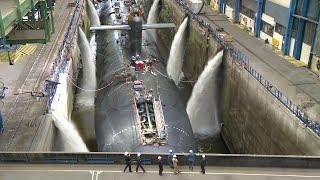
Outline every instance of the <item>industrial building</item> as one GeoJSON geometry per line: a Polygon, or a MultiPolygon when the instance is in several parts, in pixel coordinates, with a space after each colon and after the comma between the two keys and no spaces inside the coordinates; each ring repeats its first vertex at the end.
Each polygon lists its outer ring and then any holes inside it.
{"type": "Polygon", "coordinates": [[[315,71],[319,71],[319,26],[319,13],[320,5],[318,0],[283,0],[279,1],[275,0],[212,0],[211,5],[222,13],[223,13],[227,16],[234,22],[242,24],[245,28],[245,30],[251,33],[256,37],[264,40],[268,39],[268,43],[274,46],[275,50],[281,50],[281,55],[289,56],[301,61],[308,67],[315,71]]]}

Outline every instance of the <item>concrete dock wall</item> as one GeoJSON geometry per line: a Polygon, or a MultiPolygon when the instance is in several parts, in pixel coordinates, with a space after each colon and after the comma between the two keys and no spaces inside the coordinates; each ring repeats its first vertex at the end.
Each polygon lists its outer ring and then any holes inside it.
{"type": "MultiPolygon", "coordinates": [[[[311,155],[320,155],[320,138],[308,129],[304,127],[300,121],[257,81],[246,71],[236,64],[236,61],[230,57],[226,50],[222,67],[221,83],[220,108],[221,119],[224,124],[222,131],[222,135],[231,152],[236,153],[269,154],[288,154],[311,155]]],[[[208,34],[205,30],[201,28],[197,22],[191,20],[189,23],[189,31],[186,50],[185,60],[183,70],[186,76],[189,81],[195,81],[203,69],[208,59],[214,56],[220,47],[208,34]]],[[[169,0],[162,0],[162,8],[160,14],[160,22],[174,22],[178,27],[186,15],[184,11],[173,1],[169,0]]],[[[174,32],[170,30],[162,30],[158,33],[160,44],[166,44],[167,46],[162,48],[162,54],[167,55],[174,35],[174,32]]],[[[186,103],[191,93],[192,85],[192,83],[184,86],[183,98],[186,103]]],[[[259,66],[259,69],[268,69],[267,65],[259,66]]],[[[281,77],[281,75],[275,72],[273,76],[281,77]]]]}

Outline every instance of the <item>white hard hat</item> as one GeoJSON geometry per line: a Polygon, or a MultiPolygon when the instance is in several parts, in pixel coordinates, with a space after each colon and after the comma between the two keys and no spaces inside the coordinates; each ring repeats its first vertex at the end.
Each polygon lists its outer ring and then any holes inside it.
{"type": "Polygon", "coordinates": [[[174,155],[172,156],[175,158],[178,156],[174,155]]]}
{"type": "Polygon", "coordinates": [[[193,153],[193,150],[189,150],[190,153],[193,153]]]}
{"type": "Polygon", "coordinates": [[[124,155],[128,155],[128,152],[125,152],[124,155]]]}
{"type": "Polygon", "coordinates": [[[141,153],[138,153],[137,156],[141,156],[141,153]]]}
{"type": "Polygon", "coordinates": [[[158,160],[162,159],[162,157],[160,156],[158,156],[158,160]]]}
{"type": "Polygon", "coordinates": [[[205,155],[203,153],[202,158],[205,158],[205,155]]]}
{"type": "Polygon", "coordinates": [[[169,151],[171,154],[173,152],[171,148],[169,151]]]}

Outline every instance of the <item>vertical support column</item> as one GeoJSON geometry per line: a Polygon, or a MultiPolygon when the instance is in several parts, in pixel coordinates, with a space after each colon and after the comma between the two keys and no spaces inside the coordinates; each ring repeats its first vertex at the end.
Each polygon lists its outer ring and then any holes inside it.
{"type": "Polygon", "coordinates": [[[240,11],[241,0],[234,0],[235,5],[234,12],[233,22],[236,23],[240,22],[239,21],[239,17],[240,11]]]}
{"type": "MultiPolygon", "coordinates": [[[[294,51],[293,55],[295,58],[296,59],[300,59],[301,55],[302,44],[303,42],[304,32],[306,21],[304,19],[300,18],[298,22],[297,36],[296,37],[294,51]]],[[[301,13],[300,15],[304,17],[308,16],[307,15],[309,3],[309,0],[302,0],[301,13]]]]}
{"type": "Polygon", "coordinates": [[[19,0],[15,0],[17,8],[17,14],[19,23],[21,20],[22,22],[22,14],[21,10],[20,1],[19,0]]]}
{"type": "Polygon", "coordinates": [[[292,31],[293,22],[294,18],[293,16],[296,8],[297,2],[297,0],[291,0],[289,11],[288,19],[287,24],[286,30],[282,46],[282,51],[283,55],[289,55],[291,41],[292,31]]]}
{"type": "Polygon", "coordinates": [[[31,19],[34,20],[35,20],[35,7],[34,0],[31,0],[31,19]]]}
{"type": "Polygon", "coordinates": [[[50,31],[50,27],[48,17],[46,2],[45,0],[42,0],[38,3],[40,3],[40,8],[41,18],[44,24],[45,36],[46,41],[50,41],[50,35],[51,37],[50,31]]]}
{"type": "Polygon", "coordinates": [[[315,38],[313,42],[312,49],[312,54],[316,54],[317,49],[319,49],[320,47],[318,47],[318,41],[320,41],[320,13],[319,11],[318,18],[318,22],[316,30],[314,34],[315,34],[315,38]]]}
{"type": "Polygon", "coordinates": [[[225,13],[225,0],[219,0],[219,13],[225,13]]]}
{"type": "Polygon", "coordinates": [[[4,126],[1,110],[0,112],[0,133],[2,134],[4,130],[4,126]]]}
{"type": "Polygon", "coordinates": [[[260,34],[262,22],[262,17],[264,4],[264,0],[258,0],[257,3],[257,11],[255,23],[255,34],[254,32],[255,37],[260,37],[260,34]]]}
{"type": "Polygon", "coordinates": [[[0,37],[5,39],[5,29],[3,20],[1,10],[0,11],[0,37]]]}

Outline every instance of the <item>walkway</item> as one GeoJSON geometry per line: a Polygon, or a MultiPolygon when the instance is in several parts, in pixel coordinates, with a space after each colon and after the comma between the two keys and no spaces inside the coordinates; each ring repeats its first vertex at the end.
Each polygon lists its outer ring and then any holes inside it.
{"type": "Polygon", "coordinates": [[[205,14],[201,15],[205,20],[215,27],[221,27],[226,32],[232,36],[234,41],[231,43],[248,56],[250,60],[250,64],[265,78],[274,85],[296,104],[306,108],[311,107],[317,107],[314,109],[308,109],[306,110],[311,118],[312,119],[320,123],[320,82],[315,74],[306,68],[298,68],[288,62],[282,57],[275,54],[270,46],[264,44],[264,41],[251,36],[246,32],[239,28],[229,21],[225,15],[219,14],[209,7],[205,7],[205,14]]]}
{"type": "Polygon", "coordinates": [[[56,4],[54,14],[56,33],[53,34],[51,42],[44,44],[37,44],[37,49],[33,54],[24,56],[13,66],[9,66],[8,63],[0,63],[0,80],[4,82],[5,86],[9,87],[9,92],[4,100],[4,105],[0,104],[0,108],[4,118],[5,124],[5,130],[3,134],[0,134],[0,151],[16,151],[29,150],[30,147],[39,130],[39,128],[45,117],[39,118],[45,111],[45,107],[46,103],[45,98],[38,99],[32,96],[28,93],[22,94],[26,91],[37,91],[38,87],[42,85],[45,78],[44,76],[48,70],[48,68],[53,60],[57,50],[57,44],[60,43],[65,28],[72,8],[68,8],[68,1],[57,1],[56,4]]]}
{"type": "MultiPolygon", "coordinates": [[[[27,180],[40,180],[44,179],[49,180],[69,180],[73,179],[80,180],[105,180],[109,179],[118,180],[151,180],[149,179],[158,180],[168,179],[175,180],[187,180],[191,179],[208,180],[266,180],[311,180],[320,178],[320,174],[318,169],[284,169],[262,168],[224,167],[206,167],[207,174],[203,175],[199,173],[199,167],[195,167],[194,172],[190,172],[186,167],[181,167],[182,173],[178,175],[173,175],[172,170],[165,167],[163,176],[162,177],[158,175],[158,170],[156,166],[145,166],[147,173],[128,173],[124,173],[121,171],[124,166],[98,165],[50,165],[36,164],[32,165],[12,164],[0,164],[0,180],[18,180],[22,179],[27,180]]],[[[136,166],[132,166],[134,171],[135,167],[136,166]]]]}

